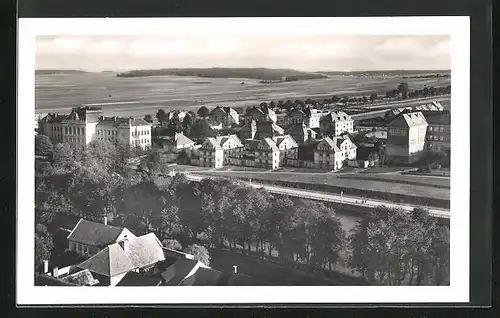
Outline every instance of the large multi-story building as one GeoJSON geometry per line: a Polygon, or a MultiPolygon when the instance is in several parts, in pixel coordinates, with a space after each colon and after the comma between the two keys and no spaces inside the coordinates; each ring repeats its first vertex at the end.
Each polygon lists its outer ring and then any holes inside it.
{"type": "Polygon", "coordinates": [[[301,144],[305,143],[316,138],[317,132],[310,128],[303,122],[301,123],[297,123],[290,126],[284,133],[286,135],[291,135],[295,141],[301,144]]]}
{"type": "Polygon", "coordinates": [[[39,133],[46,135],[55,143],[59,143],[63,142],[74,143],[87,144],[95,140],[105,140],[135,146],[139,146],[146,149],[151,147],[151,124],[140,118],[106,117],[102,116],[103,113],[101,108],[85,106],[81,106],[73,109],[69,115],[49,114],[42,118],[39,122],[39,133]]]}
{"type": "Polygon", "coordinates": [[[343,167],[346,160],[356,160],[357,150],[356,145],[352,142],[348,136],[337,136],[332,138],[327,137],[317,144],[316,148],[314,151],[314,163],[316,168],[323,169],[337,170],[343,167]]]}
{"type": "Polygon", "coordinates": [[[426,139],[426,147],[427,151],[432,152],[443,152],[448,154],[449,157],[451,148],[450,146],[451,134],[451,117],[450,113],[446,111],[447,112],[441,112],[425,113],[425,118],[428,124],[427,128],[426,139]]]}
{"type": "Polygon", "coordinates": [[[325,135],[340,136],[343,132],[352,133],[354,130],[354,121],[349,115],[342,111],[333,111],[328,114],[320,118],[320,129],[321,133],[325,135]]]}
{"type": "Polygon", "coordinates": [[[226,136],[207,137],[199,150],[199,165],[207,167],[219,168],[226,164],[232,164],[235,160],[240,158],[243,151],[244,146],[240,140],[236,135],[230,135],[226,136]]]}
{"type": "Polygon", "coordinates": [[[285,136],[278,136],[273,138],[280,152],[279,159],[279,165],[281,166],[285,163],[287,159],[298,159],[298,145],[292,136],[288,135],[283,135],[285,136]]]}
{"type": "Polygon", "coordinates": [[[311,129],[316,128],[320,128],[320,119],[328,114],[328,112],[319,112],[315,108],[307,107],[302,110],[300,109],[295,109],[290,112],[286,116],[284,120],[284,126],[287,127],[296,124],[304,124],[311,129]]]}
{"type": "Polygon", "coordinates": [[[386,148],[386,162],[393,165],[402,164],[411,164],[419,160],[424,155],[426,136],[428,124],[425,118],[421,112],[414,112],[412,113],[403,113],[398,116],[388,124],[386,148]]]}
{"type": "Polygon", "coordinates": [[[280,152],[278,147],[273,139],[269,138],[263,138],[257,145],[255,152],[255,166],[258,167],[273,169],[277,169],[279,167],[280,159],[280,152]]]}

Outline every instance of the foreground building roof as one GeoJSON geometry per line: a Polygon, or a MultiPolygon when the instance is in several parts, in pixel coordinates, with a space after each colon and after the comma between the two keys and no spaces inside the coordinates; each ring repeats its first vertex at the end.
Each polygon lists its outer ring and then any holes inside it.
{"type": "Polygon", "coordinates": [[[73,241],[81,243],[86,245],[93,246],[103,246],[115,243],[117,239],[124,229],[123,227],[117,227],[113,226],[81,219],[74,228],[71,232],[67,238],[69,241],[73,241]]]}

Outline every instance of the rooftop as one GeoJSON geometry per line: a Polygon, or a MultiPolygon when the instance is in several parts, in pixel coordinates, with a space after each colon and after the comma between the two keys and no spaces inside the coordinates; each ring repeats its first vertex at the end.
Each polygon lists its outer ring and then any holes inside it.
{"type": "Polygon", "coordinates": [[[101,223],[94,222],[82,219],[81,218],[75,227],[67,237],[69,241],[73,241],[92,246],[105,246],[114,243],[118,237],[122,232],[125,228],[108,225],[101,223]]]}

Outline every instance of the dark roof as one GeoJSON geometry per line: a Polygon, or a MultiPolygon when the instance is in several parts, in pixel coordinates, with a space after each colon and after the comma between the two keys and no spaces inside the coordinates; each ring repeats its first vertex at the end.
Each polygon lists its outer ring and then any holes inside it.
{"type": "Polygon", "coordinates": [[[77,242],[92,246],[105,246],[114,243],[124,228],[107,225],[102,223],[98,223],[81,219],[77,224],[71,233],[68,237],[68,240],[77,242]]]}
{"type": "Polygon", "coordinates": [[[135,267],[119,244],[115,242],[115,244],[110,245],[99,252],[85,261],[76,266],[79,268],[84,269],[88,269],[90,272],[105,276],[106,277],[112,277],[133,270],[135,267]]]}
{"type": "Polygon", "coordinates": [[[429,125],[450,125],[451,123],[451,116],[449,112],[432,112],[434,113],[427,112],[429,113],[424,113],[424,116],[426,120],[429,125]]]}
{"type": "Polygon", "coordinates": [[[170,266],[164,271],[160,274],[163,279],[165,285],[170,286],[179,286],[186,277],[198,264],[198,260],[184,259],[180,259],[170,266]]]}
{"type": "Polygon", "coordinates": [[[131,126],[141,126],[150,125],[152,124],[146,121],[142,118],[133,118],[131,122],[131,126]]]}
{"type": "Polygon", "coordinates": [[[180,285],[183,286],[217,286],[220,278],[222,276],[222,272],[209,268],[199,267],[193,276],[191,276],[184,280],[180,285]]]}
{"type": "Polygon", "coordinates": [[[91,272],[87,269],[76,272],[76,273],[66,276],[62,278],[61,279],[67,282],[75,284],[82,286],[90,286],[95,285],[100,282],[92,276],[91,272]]]}
{"type": "Polygon", "coordinates": [[[307,136],[308,134],[308,130],[307,126],[303,123],[297,123],[292,125],[284,132],[285,134],[298,135],[307,136]]]}
{"type": "Polygon", "coordinates": [[[160,285],[162,281],[160,276],[147,274],[144,273],[128,272],[120,281],[116,286],[158,286],[160,285]]]}

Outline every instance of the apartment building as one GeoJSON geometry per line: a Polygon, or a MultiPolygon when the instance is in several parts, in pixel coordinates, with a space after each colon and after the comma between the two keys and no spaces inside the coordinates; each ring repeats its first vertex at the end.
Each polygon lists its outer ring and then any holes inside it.
{"type": "Polygon", "coordinates": [[[444,152],[450,155],[451,148],[450,144],[451,140],[451,116],[449,112],[434,112],[432,113],[425,113],[424,116],[428,124],[427,129],[425,140],[426,140],[426,147],[427,151],[432,152],[444,152]]]}
{"type": "Polygon", "coordinates": [[[224,151],[216,137],[209,137],[204,140],[199,150],[199,165],[204,167],[208,167],[219,168],[223,166],[224,160],[224,151]]]}
{"type": "Polygon", "coordinates": [[[279,167],[280,159],[280,151],[274,140],[270,138],[263,138],[257,145],[255,151],[255,167],[259,167],[271,169],[276,169],[279,167]]]}
{"type": "Polygon", "coordinates": [[[333,111],[328,114],[320,118],[320,129],[321,133],[325,135],[340,136],[343,132],[352,133],[354,130],[354,122],[352,118],[343,111],[333,111]]]}
{"type": "Polygon", "coordinates": [[[87,144],[95,140],[103,140],[138,146],[146,149],[151,146],[151,124],[140,118],[106,117],[102,116],[103,113],[101,108],[85,106],[81,106],[73,109],[69,115],[49,114],[42,118],[39,122],[39,132],[47,136],[55,143],[59,143],[63,142],[74,143],[87,144]]]}
{"type": "Polygon", "coordinates": [[[331,138],[327,137],[317,144],[316,148],[314,151],[314,163],[316,168],[322,169],[337,170],[342,168],[346,160],[356,160],[357,150],[356,145],[352,142],[348,136],[336,136],[331,138]]]}
{"type": "Polygon", "coordinates": [[[316,138],[317,134],[314,130],[310,128],[303,122],[299,123],[296,123],[291,125],[284,133],[286,135],[291,135],[295,141],[301,144],[305,143],[316,138]]]}
{"type": "Polygon", "coordinates": [[[273,138],[280,152],[279,159],[279,165],[282,166],[285,164],[287,159],[298,159],[298,145],[292,136],[288,135],[278,136],[273,138]]]}
{"type": "Polygon", "coordinates": [[[295,109],[290,112],[285,118],[285,128],[295,124],[299,124],[304,123],[307,127],[312,129],[320,127],[320,121],[321,117],[328,115],[328,112],[320,112],[316,109],[307,106],[304,110],[299,109],[295,109]]]}
{"type": "Polygon", "coordinates": [[[386,162],[393,165],[402,164],[411,164],[420,159],[424,154],[428,124],[424,116],[421,112],[415,112],[411,113],[403,113],[398,116],[388,124],[386,150],[386,162]]]}

